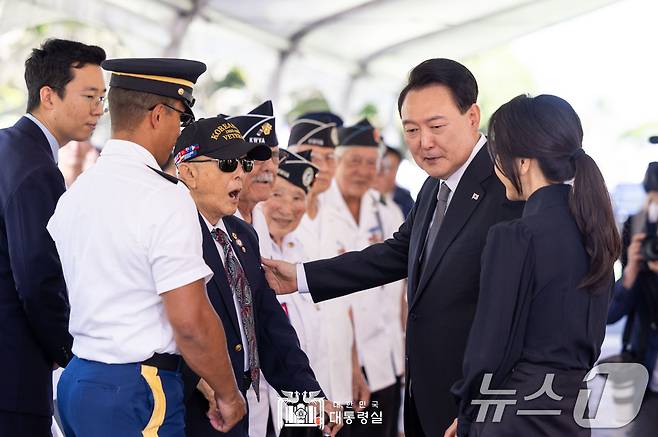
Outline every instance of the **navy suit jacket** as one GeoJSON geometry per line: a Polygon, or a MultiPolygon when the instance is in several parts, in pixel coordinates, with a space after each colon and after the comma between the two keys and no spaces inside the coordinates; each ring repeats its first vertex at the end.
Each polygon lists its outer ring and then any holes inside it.
{"type": "MultiPolygon", "coordinates": [[[[231,238],[233,250],[244,270],[252,292],[257,342],[261,371],[268,383],[282,395],[281,391],[312,391],[321,390],[305,353],[301,350],[296,332],[268,284],[261,266],[257,234],[251,225],[236,217],[231,216],[222,218],[230,237],[234,232],[237,238],[231,238]],[[236,244],[236,240],[241,240],[242,247],[236,244]]],[[[205,262],[212,270],[214,274],[207,286],[208,297],[221,320],[226,336],[229,355],[239,387],[244,394],[249,387],[243,383],[244,367],[244,350],[246,346],[242,342],[234,300],[217,247],[202,217],[199,217],[203,236],[203,254],[205,262]]],[[[211,429],[205,415],[208,405],[200,392],[194,390],[199,379],[187,368],[183,371],[185,384],[188,435],[202,436],[223,435],[211,429]]],[[[245,436],[247,417],[227,435],[245,436]]]]}
{"type": "Polygon", "coordinates": [[[57,201],[65,190],[64,180],[56,164],[48,141],[38,126],[24,116],[12,127],[0,130],[0,357],[0,410],[45,415],[52,415],[52,369],[54,363],[65,367],[71,357],[72,339],[68,331],[69,306],[64,278],[55,245],[46,229],[47,223],[54,211],[57,201]]]}
{"type": "Polygon", "coordinates": [[[418,419],[406,408],[405,432],[409,435],[423,434],[430,436],[441,436],[457,415],[457,406],[450,392],[451,386],[462,377],[462,361],[479,294],[480,258],[489,228],[497,223],[517,218],[521,215],[523,203],[507,201],[504,187],[494,174],[493,165],[485,146],[476,155],[465,171],[454,193],[437,236],[426,269],[422,270],[420,260],[430,223],[436,206],[440,181],[429,176],[419,192],[416,203],[397,232],[385,242],[373,245],[361,251],[349,252],[327,260],[321,260],[303,264],[313,301],[318,302],[403,279],[408,278],[407,299],[409,303],[406,337],[406,384],[411,383],[418,419]]]}

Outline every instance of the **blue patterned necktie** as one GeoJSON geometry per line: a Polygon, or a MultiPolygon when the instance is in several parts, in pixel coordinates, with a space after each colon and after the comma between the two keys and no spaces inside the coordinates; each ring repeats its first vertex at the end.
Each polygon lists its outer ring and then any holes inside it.
{"type": "Polygon", "coordinates": [[[252,383],[257,398],[259,401],[259,389],[260,367],[256,339],[252,293],[244,271],[235,254],[232,247],[227,234],[223,230],[215,228],[211,232],[212,237],[221,245],[225,256],[224,266],[229,284],[232,291],[237,298],[239,306],[239,314],[247,341],[248,359],[249,372],[251,377],[252,383]]]}

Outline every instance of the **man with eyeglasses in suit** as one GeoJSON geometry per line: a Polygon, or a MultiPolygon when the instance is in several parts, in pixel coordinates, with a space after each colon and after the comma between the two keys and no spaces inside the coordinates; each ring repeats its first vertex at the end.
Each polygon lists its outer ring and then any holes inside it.
{"type": "Polygon", "coordinates": [[[57,166],[59,148],[72,140],[88,141],[103,111],[105,86],[100,65],[106,55],[102,48],[68,40],[50,39],[33,50],[25,63],[25,78],[28,94],[26,113],[14,126],[0,130],[0,355],[6,358],[0,362],[0,373],[4,376],[0,385],[0,436],[30,435],[35,437],[50,436],[53,410],[52,373],[54,368],[66,366],[71,358],[72,339],[68,331],[69,311],[66,285],[56,248],[46,230],[46,224],[65,188],[64,180],[57,166]]]}

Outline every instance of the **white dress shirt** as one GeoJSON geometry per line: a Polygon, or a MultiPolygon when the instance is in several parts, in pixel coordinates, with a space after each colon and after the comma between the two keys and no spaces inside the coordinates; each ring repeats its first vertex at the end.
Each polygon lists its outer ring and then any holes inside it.
{"type": "MultiPolygon", "coordinates": [[[[387,335],[386,321],[381,311],[373,311],[373,308],[382,308],[381,302],[385,293],[381,286],[327,301],[331,303],[342,300],[344,307],[351,307],[352,311],[355,336],[360,363],[366,370],[369,388],[373,391],[378,391],[395,383],[395,372],[391,359],[392,358],[390,340],[387,335]]],[[[331,187],[327,191],[322,211],[324,223],[322,246],[336,255],[347,251],[360,250],[377,241],[382,241],[389,236],[384,229],[383,218],[379,209],[379,193],[369,189],[361,199],[358,223],[353,217],[341,193],[337,183],[333,181],[331,187]]]]}
{"type": "MultiPolygon", "coordinates": [[[[351,306],[349,298],[342,297],[318,303],[320,316],[319,322],[323,339],[318,343],[323,366],[317,369],[313,367],[316,377],[328,399],[338,403],[345,404],[352,401],[352,344],[354,340],[352,324],[349,315],[351,306]]],[[[294,232],[295,236],[303,247],[304,256],[308,260],[320,259],[337,255],[339,248],[336,242],[336,227],[329,203],[330,193],[324,192],[317,197],[319,207],[317,216],[312,220],[305,214],[299,226],[294,232]]]]}
{"type": "MultiPolygon", "coordinates": [[[[326,355],[329,347],[327,341],[326,332],[331,326],[323,326],[322,306],[313,302],[308,294],[293,293],[284,295],[277,295],[277,298],[284,308],[292,325],[295,329],[302,349],[308,357],[317,380],[323,388],[330,385],[328,362],[326,355]]],[[[273,259],[279,259],[294,263],[309,261],[310,259],[305,252],[305,248],[295,230],[284,237],[280,247],[272,241],[272,251],[273,259]]]]}
{"type": "Polygon", "coordinates": [[[179,353],[172,328],[167,318],[161,294],[201,279],[209,280],[213,273],[204,262],[202,254],[202,236],[195,205],[184,184],[173,184],[151,169],[159,167],[152,154],[139,145],[128,141],[108,140],[97,163],[80,176],[76,182],[60,199],[47,227],[56,244],[61,260],[71,306],[69,329],[74,339],[72,351],[80,358],[111,364],[140,362],[149,358],[155,353],[179,353]]]}
{"type": "MultiPolygon", "coordinates": [[[[262,258],[272,259],[271,251],[272,243],[264,213],[262,211],[262,202],[257,204],[252,212],[252,222],[251,224],[258,236],[259,242],[259,250],[262,258]]],[[[239,210],[233,215],[239,219],[244,220],[239,210]]]]}
{"type": "MultiPolygon", "coordinates": [[[[271,389],[263,374],[260,381],[259,390],[260,401],[258,401],[254,390],[248,390],[246,398],[249,408],[249,433],[250,437],[259,437],[266,434],[267,424],[270,411],[270,404],[269,393],[271,389]]],[[[259,251],[262,258],[271,258],[271,239],[265,218],[259,202],[252,211],[252,221],[251,225],[258,235],[259,251]]],[[[235,217],[245,220],[239,210],[236,210],[235,217]]],[[[246,344],[242,326],[241,327],[241,334],[243,337],[243,344],[246,344]]],[[[245,359],[247,359],[246,352],[245,359]]]]}
{"type": "MultiPolygon", "coordinates": [[[[460,167],[451,175],[446,179],[440,181],[445,183],[451,190],[447,201],[447,205],[449,206],[454,193],[462,177],[466,170],[477,154],[486,143],[487,139],[482,133],[480,136],[473,149],[469,157],[465,163],[460,167]]],[[[437,200],[438,198],[438,192],[437,194],[437,200]]]]}

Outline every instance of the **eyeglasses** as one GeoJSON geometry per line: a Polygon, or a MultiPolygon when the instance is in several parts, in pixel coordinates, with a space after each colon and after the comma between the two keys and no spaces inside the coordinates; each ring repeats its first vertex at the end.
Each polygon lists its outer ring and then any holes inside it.
{"type": "Polygon", "coordinates": [[[106,104],[107,103],[105,94],[99,96],[95,95],[83,94],[82,97],[89,101],[90,107],[90,112],[95,113],[101,106],[103,114],[108,113],[108,108],[106,104]]]}
{"type": "Polygon", "coordinates": [[[239,164],[237,163],[241,164],[242,168],[245,173],[248,173],[252,171],[254,166],[254,160],[243,158],[239,158],[235,159],[209,159],[191,160],[186,162],[194,163],[211,162],[216,162],[219,168],[222,172],[229,173],[235,172],[239,164]]]}
{"type": "Polygon", "coordinates": [[[161,102],[157,104],[148,109],[150,111],[154,110],[158,104],[161,104],[166,107],[179,113],[180,119],[180,123],[181,127],[186,127],[193,123],[195,119],[194,115],[180,110],[166,103],[161,102]]]}

